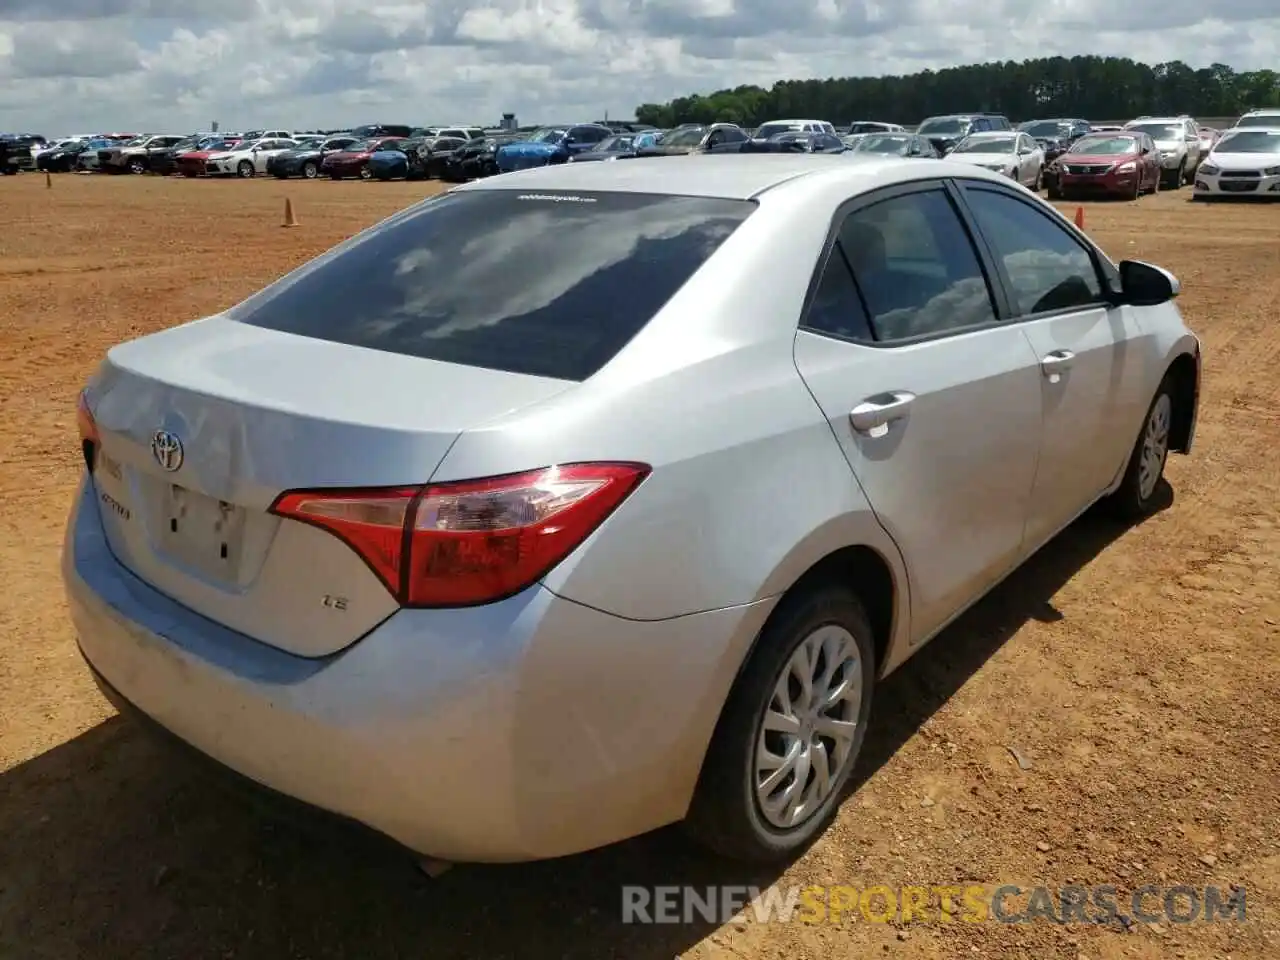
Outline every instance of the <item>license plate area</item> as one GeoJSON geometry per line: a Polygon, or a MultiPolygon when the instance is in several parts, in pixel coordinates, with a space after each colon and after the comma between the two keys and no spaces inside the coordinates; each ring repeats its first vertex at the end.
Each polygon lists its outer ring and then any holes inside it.
{"type": "Polygon", "coordinates": [[[243,552],[246,512],[245,508],[172,484],[165,484],[160,492],[160,505],[154,537],[157,550],[168,559],[206,577],[220,581],[234,581],[238,579],[243,552]]]}
{"type": "Polygon", "coordinates": [[[1256,190],[1257,186],[1257,182],[1245,181],[1220,181],[1221,190],[1232,192],[1247,192],[1256,190]]]}

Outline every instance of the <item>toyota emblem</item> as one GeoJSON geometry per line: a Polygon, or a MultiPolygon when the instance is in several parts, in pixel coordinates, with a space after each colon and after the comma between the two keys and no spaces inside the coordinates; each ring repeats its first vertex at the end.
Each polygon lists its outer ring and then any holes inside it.
{"type": "Polygon", "coordinates": [[[166,472],[175,472],[182,466],[184,459],[184,450],[180,439],[173,433],[163,430],[158,430],[153,434],[151,442],[151,450],[156,461],[166,472]]]}

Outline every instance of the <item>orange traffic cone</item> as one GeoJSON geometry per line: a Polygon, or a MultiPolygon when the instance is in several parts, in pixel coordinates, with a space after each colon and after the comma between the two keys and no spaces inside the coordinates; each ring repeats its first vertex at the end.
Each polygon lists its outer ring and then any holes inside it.
{"type": "Polygon", "coordinates": [[[1083,231],[1085,228],[1085,220],[1083,208],[1078,205],[1074,219],[1074,223],[1077,228],[1083,231]]]}
{"type": "Polygon", "coordinates": [[[291,199],[286,198],[285,202],[284,219],[282,226],[287,228],[290,227],[295,227],[299,225],[295,217],[291,201],[291,199]]]}

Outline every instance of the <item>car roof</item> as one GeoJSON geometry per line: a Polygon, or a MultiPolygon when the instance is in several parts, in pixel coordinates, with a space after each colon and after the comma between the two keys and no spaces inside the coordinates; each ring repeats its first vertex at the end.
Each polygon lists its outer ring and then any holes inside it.
{"type": "MultiPolygon", "coordinates": [[[[845,196],[911,180],[957,176],[957,164],[949,161],[898,158],[868,154],[731,154],[678,158],[657,158],[606,164],[558,164],[512,172],[457,187],[456,191],[491,190],[538,190],[636,193],[748,200],[791,181],[825,179],[834,183],[845,196]]],[[[972,173],[966,169],[963,175],[1007,183],[1007,177],[975,169],[972,173]]]]}
{"type": "Polygon", "coordinates": [[[1280,134],[1280,125],[1272,125],[1268,126],[1243,128],[1231,128],[1222,132],[1224,137],[1229,134],[1246,133],[1257,133],[1280,134]]]}

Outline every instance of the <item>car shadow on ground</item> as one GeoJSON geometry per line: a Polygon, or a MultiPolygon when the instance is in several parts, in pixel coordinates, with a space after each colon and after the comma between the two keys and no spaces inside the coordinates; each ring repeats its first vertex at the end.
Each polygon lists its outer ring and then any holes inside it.
{"type": "MultiPolygon", "coordinates": [[[[269,960],[336,958],[563,958],[671,960],[714,931],[714,925],[695,916],[688,924],[622,924],[623,885],[769,885],[781,872],[730,865],[695,852],[673,828],[577,857],[529,865],[459,868],[428,881],[405,858],[354,834],[301,830],[231,801],[128,722],[116,717],[0,777],[0,955],[28,958],[263,958],[269,960]]],[[[854,786],[876,772],[1027,620],[1059,619],[1051,600],[1063,584],[1128,529],[1092,511],[1051,543],[881,686],[854,786]]],[[[1173,500],[1167,483],[1160,488],[1165,507],[1173,500]]]]}

